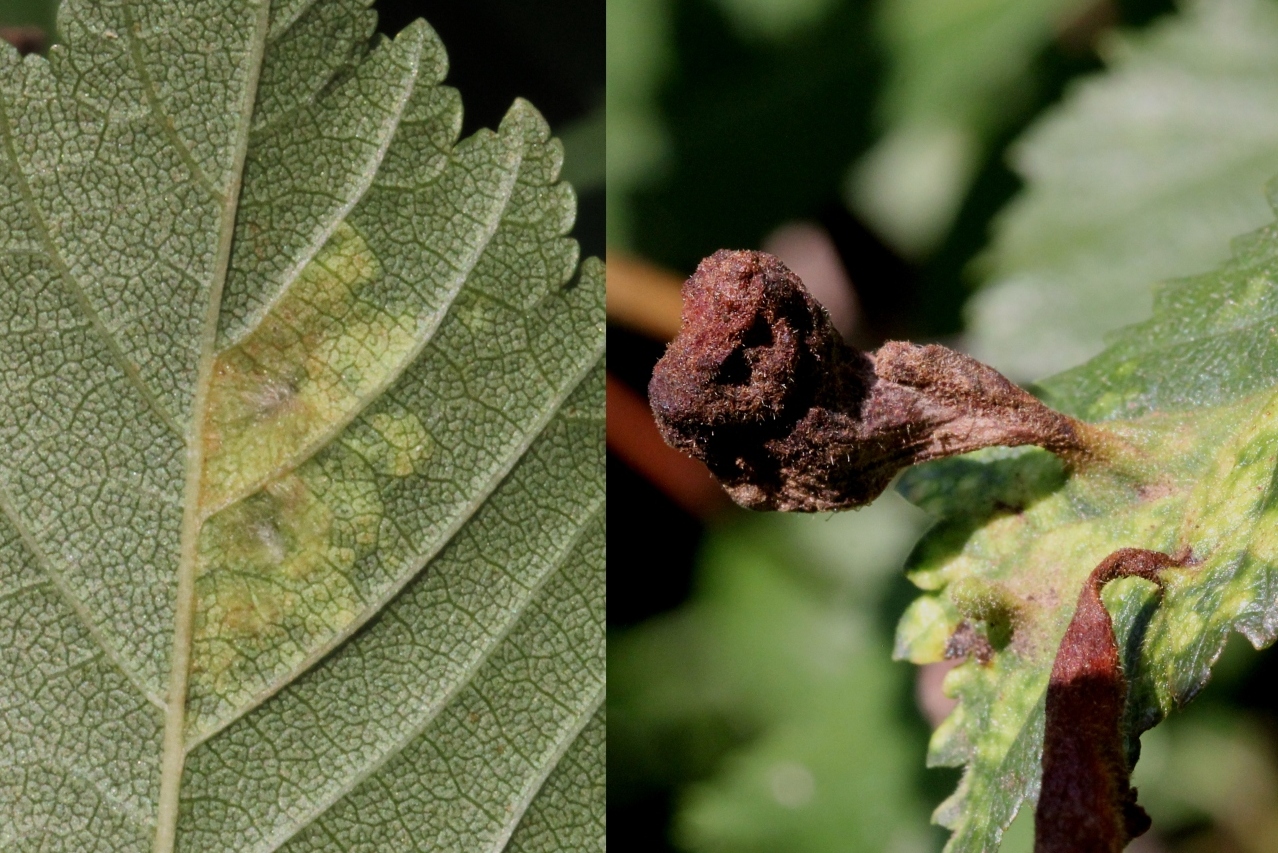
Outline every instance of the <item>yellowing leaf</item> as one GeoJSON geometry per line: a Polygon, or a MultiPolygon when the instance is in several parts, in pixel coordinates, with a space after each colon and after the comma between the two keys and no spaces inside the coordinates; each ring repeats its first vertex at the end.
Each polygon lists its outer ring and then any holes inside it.
{"type": "Polygon", "coordinates": [[[407,850],[425,843],[449,849],[539,848],[548,832],[602,838],[601,707],[603,688],[602,265],[576,262],[573,190],[558,181],[562,150],[532,106],[516,101],[499,128],[459,141],[461,99],[441,83],[447,62],[436,36],[420,21],[392,40],[370,40],[375,20],[363,0],[67,0],[59,22],[67,42],[41,59],[0,47],[0,441],[0,707],[0,848],[77,851],[407,850]]]}
{"type": "Polygon", "coordinates": [[[1213,273],[1164,286],[1151,321],[1126,329],[1101,356],[1044,384],[1057,401],[1099,420],[1098,426],[1127,448],[1121,466],[1089,465],[1067,473],[1057,459],[1041,450],[993,450],[922,466],[902,479],[905,494],[943,519],[914,552],[911,579],[928,593],[910,606],[898,630],[897,655],[923,664],[946,655],[945,638],[962,628],[985,637],[994,650],[985,660],[970,659],[948,676],[945,689],[961,703],[932,737],[930,763],[967,766],[960,788],[935,814],[954,831],[949,850],[992,850],[1018,809],[1038,795],[1044,720],[1044,696],[1057,647],[1073,612],[1073,602],[1091,570],[1118,548],[1144,548],[1172,556],[1185,565],[1162,571],[1162,599],[1146,581],[1112,582],[1102,595],[1113,617],[1129,690],[1126,729],[1129,742],[1194,696],[1204,685],[1230,631],[1240,632],[1258,649],[1278,639],[1278,540],[1274,535],[1275,473],[1278,469],[1278,372],[1264,350],[1251,342],[1272,340],[1269,306],[1278,290],[1276,232],[1272,226],[1237,242],[1234,260],[1213,273]]]}

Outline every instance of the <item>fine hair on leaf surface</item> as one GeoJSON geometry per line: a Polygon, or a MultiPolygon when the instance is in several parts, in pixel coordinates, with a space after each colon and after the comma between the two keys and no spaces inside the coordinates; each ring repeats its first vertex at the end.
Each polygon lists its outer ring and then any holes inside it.
{"type": "Polygon", "coordinates": [[[0,495],[0,673],[7,716],[0,737],[0,848],[72,851],[242,851],[596,848],[603,840],[603,265],[578,261],[573,190],[558,180],[563,150],[533,106],[517,100],[498,127],[460,140],[461,96],[442,84],[448,61],[437,35],[421,20],[391,39],[374,38],[375,17],[364,0],[66,0],[58,14],[62,42],[40,58],[0,45],[0,495]]]}
{"type": "Polygon", "coordinates": [[[1037,444],[1079,461],[1104,451],[1083,424],[1053,411],[985,365],[946,348],[890,341],[873,353],[863,353],[845,344],[822,308],[808,294],[801,281],[776,258],[765,253],[723,250],[704,260],[683,288],[684,304],[681,329],[655,369],[649,391],[654,413],[666,441],[704,460],[737,502],[749,508],[810,511],[857,507],[876,499],[900,470],[912,464],[991,446],[1037,444]]]}
{"type": "MultiPolygon", "coordinates": [[[[912,1],[875,3],[890,79],[874,92],[887,128],[842,178],[858,221],[771,203],[724,205],[725,193],[699,198],[691,183],[655,173],[632,203],[652,220],[633,236],[632,251],[692,271],[690,255],[657,238],[670,211],[706,203],[706,226],[676,229],[705,259],[685,285],[681,330],[648,385],[654,416],[667,442],[702,461],[746,508],[808,512],[864,508],[892,487],[933,519],[903,567],[916,592],[901,607],[893,656],[918,664],[916,702],[929,723],[928,765],[957,768],[934,816],[949,853],[1029,848],[1036,831],[1039,850],[1122,850],[1144,827],[1133,784],[1154,825],[1133,847],[1225,849],[1269,844],[1275,811],[1268,735],[1236,736],[1246,771],[1210,738],[1181,735],[1194,727],[1232,726],[1273,711],[1266,683],[1272,656],[1249,656],[1278,640],[1278,345],[1278,190],[1278,99],[1278,6],[1266,0],[1186,0],[1173,8],[1072,2],[969,4],[912,1]],[[862,352],[845,346],[790,269],[825,294],[834,280],[777,237],[793,218],[814,218],[839,255],[864,315],[849,339],[877,342],[862,352]],[[1158,567],[1101,581],[1093,574],[1120,554],[1158,567]],[[881,239],[917,263],[907,272],[866,258],[881,239]],[[715,250],[719,245],[776,251],[786,264],[755,251],[715,250]],[[1067,664],[1099,674],[1094,683],[1072,677],[1067,664]],[[760,221],[752,230],[724,225],[749,215],[760,221]]],[[[697,830],[679,838],[688,847],[805,846],[779,827],[818,825],[837,799],[814,770],[811,803],[788,813],[763,757],[749,766],[737,756],[763,756],[777,723],[743,746],[714,744],[727,759],[707,771],[646,771],[660,788],[683,789],[673,826],[697,830]]],[[[686,23],[712,20],[672,14],[661,56],[667,75],[646,88],[669,146],[670,176],[712,172],[753,145],[723,132],[734,104],[708,129],[696,125],[705,112],[671,104],[715,104],[720,78],[801,80],[803,64],[780,59],[699,73],[700,44],[686,23]]],[[[750,161],[740,186],[800,179],[813,149],[799,136],[798,152],[750,161]]],[[[748,627],[783,623],[783,614],[732,602],[748,627]]],[[[841,780],[873,779],[877,772],[845,757],[841,780]]],[[[705,601],[727,600],[719,587],[681,608],[693,622],[705,601]]],[[[873,562],[853,537],[838,544],[851,561],[873,562]]],[[[764,657],[746,632],[735,639],[741,658],[764,657]]],[[[843,849],[847,831],[811,843],[811,850],[843,849]]],[[[667,725],[673,699],[664,698],[648,726],[667,725]]],[[[805,576],[818,559],[785,553],[805,576]]],[[[649,660],[648,684],[673,681],[649,660]]],[[[742,530],[782,522],[741,516],[742,530]]],[[[778,749],[770,759],[817,767],[778,749]]],[[[837,642],[809,638],[814,657],[837,642]]],[[[783,127],[789,115],[778,106],[768,124],[783,127]]]]}

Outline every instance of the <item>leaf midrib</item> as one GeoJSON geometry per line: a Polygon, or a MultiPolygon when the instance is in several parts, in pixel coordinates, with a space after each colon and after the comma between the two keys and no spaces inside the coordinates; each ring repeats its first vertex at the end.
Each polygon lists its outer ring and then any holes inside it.
{"type": "MultiPolygon", "coordinates": [[[[375,166],[369,169],[362,184],[349,193],[346,201],[333,211],[323,230],[297,258],[292,269],[283,274],[273,297],[260,307],[251,321],[245,322],[237,334],[227,336],[222,342],[221,351],[230,350],[250,336],[263,320],[277,305],[308,264],[312,261],[339,226],[360,202],[375,183],[379,166],[393,143],[406,108],[415,91],[420,71],[420,42],[412,74],[395,106],[390,132],[383,134],[382,142],[372,160],[375,166]]],[[[249,141],[258,142],[282,131],[277,126],[268,125],[249,129],[249,141]]],[[[327,86],[344,74],[354,73],[351,67],[330,76],[327,86]]],[[[312,105],[320,100],[320,93],[315,93],[307,104],[312,105]]],[[[407,37],[412,29],[411,25],[395,39],[407,37]]],[[[276,123],[286,120],[289,116],[281,116],[276,123]]],[[[268,36],[268,44],[275,39],[268,36]]],[[[415,34],[420,38],[421,32],[415,34]]]]}
{"type": "Polygon", "coordinates": [[[223,289],[228,275],[240,193],[246,161],[251,124],[269,30],[270,2],[259,0],[257,18],[247,54],[248,69],[236,127],[237,131],[219,233],[217,252],[201,336],[195,394],[186,436],[186,458],[183,506],[168,703],[165,715],[154,852],[172,853],[176,844],[180,789],[185,759],[185,714],[194,622],[198,537],[202,521],[199,508],[204,448],[202,434],[216,354],[216,337],[223,289]]]}
{"type": "MultiPolygon", "coordinates": [[[[526,148],[521,144],[509,163],[508,176],[499,189],[501,201],[495,206],[482,238],[451,281],[444,301],[416,332],[414,345],[402,358],[397,365],[359,397],[355,404],[280,465],[265,472],[259,478],[217,503],[204,506],[202,515],[206,519],[243,500],[283,474],[296,469],[328,445],[373,402],[392,386],[417,360],[434,338],[459,295],[499,229],[508,210],[519,179],[526,148]]],[[[343,211],[328,230],[329,235],[375,182],[371,178],[356,198],[343,211]]],[[[301,264],[289,277],[277,296],[262,312],[262,317],[277,303],[305,265],[301,264]]],[[[246,333],[223,346],[218,354],[231,350],[250,333],[246,333]]],[[[379,163],[390,143],[389,139],[378,157],[379,163]]],[[[404,99],[405,105],[414,88],[410,85],[404,99]]],[[[307,262],[316,253],[311,251],[307,262]]]]}

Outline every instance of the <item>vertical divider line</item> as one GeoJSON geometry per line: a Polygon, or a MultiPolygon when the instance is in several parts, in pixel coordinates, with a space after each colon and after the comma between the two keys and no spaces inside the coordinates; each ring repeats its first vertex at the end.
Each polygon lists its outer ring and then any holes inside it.
{"type": "Polygon", "coordinates": [[[173,853],[176,847],[181,785],[186,754],[185,731],[187,694],[195,611],[195,576],[199,534],[204,519],[199,502],[204,459],[203,434],[205,415],[216,352],[217,331],[222,293],[228,273],[251,124],[270,21],[270,0],[260,0],[249,56],[244,98],[241,103],[239,134],[233,156],[230,182],[227,188],[215,263],[203,328],[195,394],[186,436],[186,471],[171,664],[161,760],[161,779],[153,853],[173,853]]]}

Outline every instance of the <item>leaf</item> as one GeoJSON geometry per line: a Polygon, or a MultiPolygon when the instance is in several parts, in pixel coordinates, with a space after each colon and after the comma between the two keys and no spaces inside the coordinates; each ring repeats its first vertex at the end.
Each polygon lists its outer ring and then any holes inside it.
{"type": "Polygon", "coordinates": [[[818,22],[830,12],[835,0],[715,0],[723,13],[743,36],[751,39],[784,41],[803,29],[818,22]]]}
{"type": "Polygon", "coordinates": [[[1158,584],[1160,571],[1179,563],[1168,554],[1122,548],[1109,555],[1088,576],[1054,661],[1046,694],[1042,775],[1035,819],[1036,850],[1065,852],[1109,850],[1120,853],[1132,839],[1148,831],[1152,821],[1136,800],[1137,792],[1132,788],[1123,727],[1128,688],[1121,664],[1113,624],[1100,596],[1103,585],[1121,577],[1139,577],[1158,584]]]}
{"type": "Polygon", "coordinates": [[[1113,619],[1130,688],[1126,721],[1129,742],[1202,689],[1230,631],[1240,632],[1258,649],[1278,637],[1278,545],[1274,538],[1275,472],[1278,468],[1278,371],[1268,351],[1278,280],[1278,230],[1273,225],[1235,242],[1235,258],[1215,272],[1163,286],[1151,321],[1123,331],[1104,354],[1043,384],[1050,401],[1095,421],[1130,449],[1120,468],[1094,466],[1067,474],[1055,458],[1039,450],[994,450],[930,464],[906,475],[901,489],[943,519],[916,549],[911,578],[928,593],[906,612],[898,633],[897,654],[920,663],[944,656],[945,637],[966,618],[997,647],[988,665],[969,661],[952,672],[946,688],[961,699],[959,708],[935,733],[928,758],[932,763],[969,766],[958,791],[937,812],[936,818],[955,830],[949,850],[992,850],[1023,800],[1037,797],[1043,734],[1043,700],[1054,651],[1067,625],[1075,598],[1091,567],[1119,548],[1136,547],[1184,557],[1186,567],[1164,571],[1165,593],[1160,606],[1150,585],[1132,579],[1112,583],[1102,595],[1113,619]]]}
{"type": "Polygon", "coordinates": [[[669,7],[661,0],[607,0],[606,13],[607,24],[605,118],[606,155],[605,172],[608,246],[629,246],[632,217],[627,198],[632,190],[651,178],[667,158],[669,145],[666,129],[657,109],[657,89],[671,62],[673,51],[669,7]]]}
{"type": "Polygon", "coordinates": [[[1139,416],[1159,410],[1178,411],[1225,404],[1270,388],[1278,377],[1278,352],[1274,351],[1272,326],[1278,311],[1278,301],[1270,287],[1270,276],[1275,257],[1274,239],[1278,230],[1272,225],[1234,243],[1235,257],[1216,272],[1164,285],[1155,292],[1154,317],[1121,332],[1106,351],[1084,365],[1041,382],[1041,392],[1053,406],[1093,420],[1139,416]]]}
{"type": "Polygon", "coordinates": [[[1183,12],[1141,33],[1112,38],[1104,46],[1110,69],[1076,86],[1061,105],[1046,115],[1013,147],[1012,162],[1028,187],[998,218],[994,244],[985,262],[990,280],[969,305],[971,353],[1016,379],[1032,381],[1100,353],[1106,333],[1148,316],[1150,283],[1166,278],[1208,271],[1228,258],[1228,239],[1266,224],[1271,216],[1260,187],[1278,171],[1278,8],[1269,2],[1226,1],[1189,3],[1183,12]]]}
{"type": "Polygon", "coordinates": [[[545,849],[547,837],[602,839],[603,557],[603,268],[592,259],[574,279],[573,190],[557,181],[562,151],[535,110],[517,101],[499,127],[460,142],[461,100],[443,85],[445,51],[424,22],[370,45],[374,19],[361,0],[69,1],[58,22],[67,42],[42,59],[0,50],[0,431],[0,685],[6,725],[0,726],[0,847],[82,851],[488,849],[545,849]]]}

